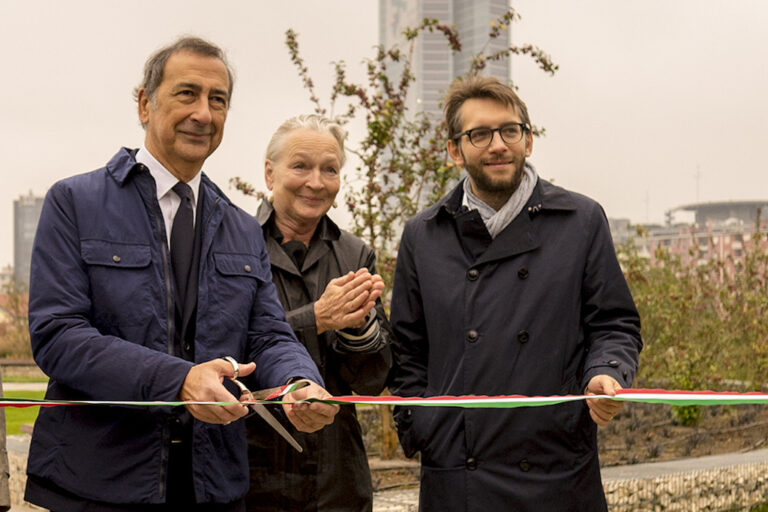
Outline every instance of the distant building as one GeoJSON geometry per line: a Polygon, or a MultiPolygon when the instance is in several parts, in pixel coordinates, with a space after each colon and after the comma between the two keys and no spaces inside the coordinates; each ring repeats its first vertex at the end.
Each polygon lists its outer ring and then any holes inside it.
{"type": "Polygon", "coordinates": [[[617,246],[621,245],[635,236],[637,231],[633,230],[630,219],[623,219],[609,218],[609,226],[614,245],[617,246]]]}
{"type": "MultiPolygon", "coordinates": [[[[742,259],[745,251],[756,247],[752,237],[756,232],[768,233],[768,200],[761,201],[737,201],[697,203],[678,207],[666,212],[667,225],[641,225],[642,237],[636,235],[637,227],[633,227],[623,219],[609,219],[615,246],[634,237],[639,255],[648,258],[652,264],[656,262],[656,253],[658,249],[664,249],[677,256],[685,263],[702,264],[712,259],[719,259],[732,266],[742,259]],[[688,216],[685,221],[681,221],[680,217],[688,216]]],[[[757,244],[759,248],[768,250],[768,240],[763,235],[757,244]]]]}
{"type": "Polygon", "coordinates": [[[14,200],[14,276],[19,282],[29,283],[30,266],[32,247],[38,223],[42,208],[44,198],[35,196],[30,192],[28,196],[21,196],[16,200],[14,200]]]}
{"type": "Polygon", "coordinates": [[[0,290],[7,285],[10,284],[14,277],[14,272],[13,268],[10,264],[0,269],[0,290]]]}
{"type": "MultiPolygon", "coordinates": [[[[445,91],[453,79],[468,71],[473,56],[485,48],[486,54],[509,48],[508,37],[494,38],[487,47],[490,22],[502,16],[509,9],[507,0],[379,0],[380,16],[379,41],[386,49],[397,43],[404,43],[403,29],[418,26],[424,18],[437,19],[443,24],[457,27],[463,51],[453,55],[443,34],[437,31],[423,33],[416,41],[413,69],[416,81],[412,87],[407,106],[411,112],[423,111],[441,118],[442,114],[440,103],[445,91]]],[[[506,83],[510,77],[509,59],[489,62],[484,73],[498,78],[506,83]]]]}
{"type": "Polygon", "coordinates": [[[754,227],[759,217],[762,225],[768,218],[768,200],[760,201],[731,201],[698,203],[677,207],[666,212],[667,224],[671,224],[678,213],[693,213],[693,224],[698,226],[713,225],[737,225],[754,227]]]}

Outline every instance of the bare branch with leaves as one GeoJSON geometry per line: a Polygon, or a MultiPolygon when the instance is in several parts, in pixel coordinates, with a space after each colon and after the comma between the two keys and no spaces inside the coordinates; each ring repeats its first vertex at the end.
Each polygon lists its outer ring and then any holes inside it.
{"type": "MultiPolygon", "coordinates": [[[[364,60],[366,83],[356,83],[348,78],[346,65],[343,61],[334,63],[334,77],[328,107],[323,106],[318,97],[307,66],[300,54],[298,35],[292,30],[287,30],[285,42],[290,57],[317,113],[328,115],[338,103],[344,103],[343,112],[335,117],[338,122],[345,124],[356,118],[365,120],[366,131],[362,139],[348,150],[360,161],[354,171],[345,176],[345,204],[352,216],[352,231],[376,251],[378,262],[378,269],[388,286],[392,281],[398,239],[404,222],[420,210],[441,198],[458,179],[460,172],[445,153],[446,129],[443,119],[435,119],[422,112],[408,112],[407,101],[416,77],[413,72],[415,44],[426,33],[442,33],[447,49],[454,53],[463,51],[457,28],[440,23],[437,19],[424,18],[419,25],[404,30],[404,48],[398,45],[388,48],[377,46],[374,57],[364,60]]],[[[488,55],[485,49],[473,57],[467,74],[481,72],[489,61],[507,59],[514,55],[530,56],[547,74],[553,75],[558,68],[544,51],[531,45],[511,46],[488,55]]],[[[511,9],[490,23],[488,42],[505,34],[510,24],[521,17],[511,9]]],[[[238,178],[230,181],[237,189],[248,195],[265,196],[238,178]]],[[[535,135],[543,134],[543,128],[534,128],[535,135]]]]}

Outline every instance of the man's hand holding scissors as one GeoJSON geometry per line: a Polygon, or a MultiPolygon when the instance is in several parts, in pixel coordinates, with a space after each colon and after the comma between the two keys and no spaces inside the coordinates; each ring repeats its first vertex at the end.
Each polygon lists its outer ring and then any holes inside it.
{"type": "MultiPolygon", "coordinates": [[[[255,363],[242,364],[236,367],[228,361],[221,359],[215,359],[210,361],[193,366],[187,375],[179,393],[179,399],[183,401],[218,402],[236,402],[240,400],[234,396],[222,385],[224,378],[235,379],[239,376],[247,376],[255,370],[255,363]]],[[[247,415],[249,411],[247,407],[236,404],[225,406],[217,406],[186,404],[187,409],[196,419],[210,423],[221,424],[227,424],[247,415]]]]}

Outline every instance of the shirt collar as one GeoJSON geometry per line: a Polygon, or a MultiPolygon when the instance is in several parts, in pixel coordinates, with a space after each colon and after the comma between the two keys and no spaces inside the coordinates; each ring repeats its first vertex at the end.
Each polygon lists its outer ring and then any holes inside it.
{"type": "MultiPolygon", "coordinates": [[[[136,162],[145,165],[148,169],[156,184],[157,194],[158,200],[164,197],[179,181],[173,174],[169,171],[142,145],[136,154],[136,162]]],[[[200,171],[187,183],[193,191],[193,204],[197,204],[202,171],[200,171]]]]}

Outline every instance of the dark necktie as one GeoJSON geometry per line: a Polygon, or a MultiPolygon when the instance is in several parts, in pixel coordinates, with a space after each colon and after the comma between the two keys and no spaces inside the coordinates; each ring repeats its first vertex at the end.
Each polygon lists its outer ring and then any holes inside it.
{"type": "Polygon", "coordinates": [[[186,295],[186,286],[193,255],[194,232],[193,209],[193,195],[191,187],[185,183],[179,181],[172,189],[180,198],[181,202],[174,218],[172,227],[170,248],[172,265],[179,298],[183,306],[186,295]]]}

